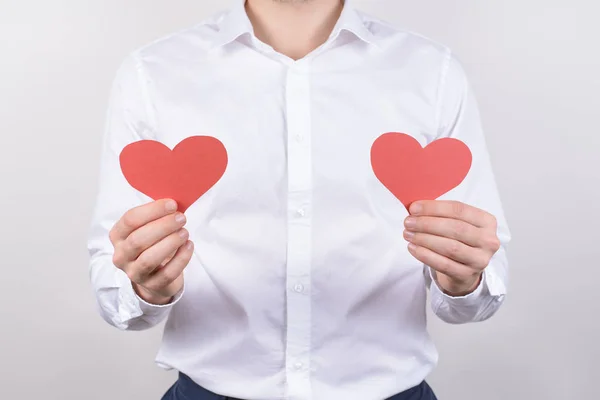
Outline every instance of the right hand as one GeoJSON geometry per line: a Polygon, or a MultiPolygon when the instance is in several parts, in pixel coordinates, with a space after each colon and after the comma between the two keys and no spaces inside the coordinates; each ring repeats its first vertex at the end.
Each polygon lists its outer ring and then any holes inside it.
{"type": "Polygon", "coordinates": [[[177,211],[177,205],[174,200],[166,199],[152,202],[132,209],[126,212],[110,231],[109,237],[114,247],[113,263],[118,268],[124,271],[132,282],[134,289],[139,296],[150,304],[168,304],[176,293],[183,287],[183,271],[188,264],[193,254],[193,243],[188,240],[189,232],[183,228],[186,222],[185,215],[177,211]]]}

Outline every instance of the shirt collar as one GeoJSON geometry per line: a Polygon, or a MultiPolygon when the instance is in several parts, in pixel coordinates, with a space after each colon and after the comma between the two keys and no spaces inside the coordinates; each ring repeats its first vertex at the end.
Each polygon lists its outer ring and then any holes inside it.
{"type": "MultiPolygon", "coordinates": [[[[246,0],[238,0],[235,5],[229,12],[225,13],[219,23],[219,29],[213,43],[213,47],[222,47],[234,41],[241,36],[245,34],[253,34],[253,28],[245,9],[245,4],[246,0]]],[[[376,44],[374,35],[366,26],[358,11],[354,8],[352,0],[345,0],[343,9],[339,19],[336,24],[329,39],[334,40],[343,31],[347,31],[352,33],[358,38],[368,44],[376,44]]]]}
{"type": "Polygon", "coordinates": [[[245,10],[245,0],[237,0],[234,7],[223,15],[221,19],[218,23],[219,29],[213,43],[213,47],[220,47],[232,42],[242,35],[249,33],[253,33],[253,28],[245,10]]]}
{"type": "Polygon", "coordinates": [[[344,7],[337,23],[333,30],[330,40],[334,39],[343,31],[348,31],[364,42],[370,44],[376,45],[375,35],[367,28],[364,20],[356,9],[353,4],[353,0],[344,0],[344,7]]]}

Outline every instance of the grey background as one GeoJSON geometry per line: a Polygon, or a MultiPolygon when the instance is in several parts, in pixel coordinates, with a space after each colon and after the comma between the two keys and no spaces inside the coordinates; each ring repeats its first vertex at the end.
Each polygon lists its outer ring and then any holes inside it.
{"type": "MultiPolygon", "coordinates": [[[[441,354],[440,365],[430,379],[441,400],[600,399],[600,356],[598,310],[600,194],[599,181],[600,50],[599,3],[591,0],[523,1],[430,0],[390,1],[357,1],[359,8],[450,45],[464,62],[479,99],[491,154],[513,237],[509,250],[512,272],[507,303],[491,321],[467,326],[450,326],[431,318],[431,328],[441,354]]],[[[165,34],[193,24],[227,6],[230,2],[199,0],[0,0],[0,183],[1,262],[0,399],[158,399],[175,378],[175,374],[164,372],[152,364],[162,330],[123,333],[107,325],[96,315],[87,274],[86,236],[96,191],[99,152],[109,87],[119,63],[129,51],[165,34]]]]}

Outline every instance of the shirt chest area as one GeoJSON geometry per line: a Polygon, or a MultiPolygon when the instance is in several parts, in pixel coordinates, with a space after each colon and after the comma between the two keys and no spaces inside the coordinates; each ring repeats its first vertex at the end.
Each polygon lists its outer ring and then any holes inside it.
{"type": "Polygon", "coordinates": [[[270,65],[265,69],[250,72],[240,69],[237,74],[227,68],[221,73],[171,75],[153,81],[152,94],[157,125],[156,139],[172,148],[183,139],[196,135],[212,136],[223,142],[229,157],[229,171],[244,179],[257,177],[276,179],[284,172],[288,174],[318,171],[314,178],[326,181],[346,177],[351,174],[359,179],[370,173],[370,151],[375,139],[387,132],[401,132],[412,136],[424,146],[436,136],[435,98],[422,90],[424,85],[411,77],[408,72],[372,69],[340,71],[314,71],[278,65],[270,65]]]}

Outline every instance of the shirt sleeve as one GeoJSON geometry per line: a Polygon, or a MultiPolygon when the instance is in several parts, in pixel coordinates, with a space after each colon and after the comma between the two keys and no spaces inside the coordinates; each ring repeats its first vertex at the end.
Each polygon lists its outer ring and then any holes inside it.
{"type": "Polygon", "coordinates": [[[501,245],[484,271],[483,278],[475,291],[465,296],[453,297],[446,294],[439,288],[430,267],[426,266],[425,271],[426,280],[430,288],[431,305],[435,314],[444,321],[455,324],[483,321],[494,315],[503,302],[507,291],[508,269],[506,247],[512,237],[506,222],[483,132],[477,102],[464,70],[460,63],[449,51],[442,70],[437,117],[438,125],[438,137],[451,137],[461,140],[470,148],[473,158],[471,169],[464,181],[457,187],[439,199],[456,200],[484,210],[495,216],[498,222],[497,233],[501,245]]]}
{"type": "Polygon", "coordinates": [[[135,292],[127,275],[113,264],[113,246],[109,239],[109,231],[118,220],[127,210],[148,202],[149,198],[132,188],[125,179],[120,169],[119,156],[122,149],[131,142],[155,138],[152,108],[145,87],[146,83],[139,60],[135,53],[125,59],[118,71],[111,90],[102,147],[100,166],[99,188],[88,239],[88,249],[90,257],[89,272],[98,310],[103,319],[113,326],[123,330],[144,330],[156,325],[166,318],[169,311],[183,294],[183,289],[176,295],[171,303],[166,305],[152,305],[142,300],[135,292]]]}

